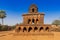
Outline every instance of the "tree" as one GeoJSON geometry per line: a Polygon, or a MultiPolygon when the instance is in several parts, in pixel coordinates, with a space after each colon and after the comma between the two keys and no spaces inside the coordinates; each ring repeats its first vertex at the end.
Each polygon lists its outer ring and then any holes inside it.
{"type": "Polygon", "coordinates": [[[3,20],[6,16],[6,15],[5,11],[1,10],[0,11],[0,17],[2,20],[2,26],[3,24],[3,20]]]}
{"type": "Polygon", "coordinates": [[[4,26],[2,29],[2,31],[8,31],[8,26],[4,26]]]}
{"type": "Polygon", "coordinates": [[[60,20],[54,20],[52,23],[52,24],[57,26],[60,25],[60,20]]]}

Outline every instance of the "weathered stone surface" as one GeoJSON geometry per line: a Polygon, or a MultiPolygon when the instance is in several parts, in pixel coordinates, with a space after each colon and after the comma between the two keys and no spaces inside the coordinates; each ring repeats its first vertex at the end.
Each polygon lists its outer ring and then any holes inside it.
{"type": "Polygon", "coordinates": [[[23,23],[18,25],[18,26],[16,26],[16,30],[18,30],[16,31],[17,32],[17,31],[21,33],[21,32],[29,32],[30,33],[30,32],[34,32],[34,31],[40,32],[42,29],[43,31],[47,31],[47,32],[50,31],[51,27],[50,23],[49,25],[48,24],[44,24],[44,13],[39,13],[38,10],[37,6],[34,4],[30,6],[28,14],[24,14],[22,15],[23,16],[23,23]],[[48,30],[48,31],[47,30],[48,30]]]}

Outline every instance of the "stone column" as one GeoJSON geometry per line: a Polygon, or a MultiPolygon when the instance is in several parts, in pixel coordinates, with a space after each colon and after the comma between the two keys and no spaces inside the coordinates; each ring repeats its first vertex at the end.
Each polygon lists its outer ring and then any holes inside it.
{"type": "Polygon", "coordinates": [[[31,25],[32,23],[32,17],[31,19],[31,25]]]}
{"type": "Polygon", "coordinates": [[[35,19],[34,23],[36,24],[37,23],[35,18],[34,21],[35,19]]]}

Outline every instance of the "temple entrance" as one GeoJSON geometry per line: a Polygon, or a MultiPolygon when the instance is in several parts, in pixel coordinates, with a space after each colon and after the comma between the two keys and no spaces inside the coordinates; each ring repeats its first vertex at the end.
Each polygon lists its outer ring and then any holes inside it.
{"type": "Polygon", "coordinates": [[[29,27],[28,30],[29,33],[32,29],[32,27],[29,27]]]}
{"type": "Polygon", "coordinates": [[[19,32],[21,31],[21,27],[19,27],[14,31],[19,32]]]}
{"type": "Polygon", "coordinates": [[[27,31],[26,27],[24,27],[23,30],[23,32],[27,31]]]}
{"type": "Polygon", "coordinates": [[[43,30],[43,27],[40,27],[39,31],[43,30]]]}
{"type": "Polygon", "coordinates": [[[45,27],[47,28],[44,30],[49,31],[49,27],[45,27]]]}
{"type": "Polygon", "coordinates": [[[39,29],[36,27],[34,27],[34,32],[37,30],[39,29]]]}

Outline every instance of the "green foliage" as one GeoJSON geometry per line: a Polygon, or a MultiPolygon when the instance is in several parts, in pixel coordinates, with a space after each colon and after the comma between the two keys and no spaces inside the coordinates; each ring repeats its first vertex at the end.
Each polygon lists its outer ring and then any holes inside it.
{"type": "Polygon", "coordinates": [[[3,24],[3,18],[7,17],[6,16],[6,14],[4,10],[0,10],[0,17],[2,20],[2,26],[3,24]]]}
{"type": "Polygon", "coordinates": [[[0,13],[5,13],[5,11],[4,10],[0,10],[0,13]]]}
{"type": "Polygon", "coordinates": [[[55,20],[51,23],[54,25],[56,25],[56,27],[51,29],[53,29],[53,31],[60,32],[60,25],[59,27],[60,23],[60,20],[55,20]]]}
{"type": "Polygon", "coordinates": [[[0,32],[2,30],[2,26],[0,26],[0,32]]]}
{"type": "Polygon", "coordinates": [[[6,27],[5,25],[2,29],[2,31],[7,31],[8,29],[7,25],[6,27]]]}
{"type": "Polygon", "coordinates": [[[15,29],[17,27],[15,26],[10,26],[4,25],[0,25],[0,31],[10,31],[15,29]]]}
{"type": "Polygon", "coordinates": [[[60,20],[54,20],[52,23],[52,24],[57,26],[60,25],[60,20]]]}
{"type": "Polygon", "coordinates": [[[1,10],[0,11],[0,18],[5,18],[6,16],[6,15],[5,11],[1,10]]]}

